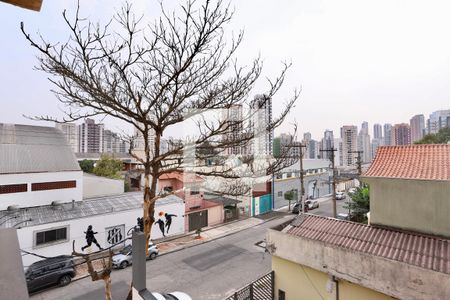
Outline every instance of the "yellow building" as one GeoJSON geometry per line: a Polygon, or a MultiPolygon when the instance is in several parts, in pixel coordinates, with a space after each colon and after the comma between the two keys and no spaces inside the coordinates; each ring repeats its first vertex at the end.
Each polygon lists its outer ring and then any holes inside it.
{"type": "Polygon", "coordinates": [[[450,145],[418,145],[416,146],[382,147],[372,165],[363,178],[370,183],[371,203],[371,219],[376,221],[368,225],[308,214],[301,214],[293,221],[268,231],[266,242],[268,250],[272,253],[272,268],[275,275],[274,291],[276,300],[303,300],[327,299],[345,300],[412,299],[437,300],[450,299],[450,242],[449,238],[450,218],[448,211],[450,201],[448,188],[450,181],[450,145]]]}

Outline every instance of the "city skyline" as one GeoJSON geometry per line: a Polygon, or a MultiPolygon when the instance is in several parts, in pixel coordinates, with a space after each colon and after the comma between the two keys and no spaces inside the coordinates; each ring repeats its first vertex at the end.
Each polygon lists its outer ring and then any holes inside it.
{"type": "MultiPolygon", "coordinates": [[[[294,88],[303,88],[300,100],[287,119],[285,123],[276,134],[292,131],[292,122],[297,121],[301,132],[309,131],[315,136],[321,136],[325,128],[338,132],[342,124],[360,124],[363,120],[373,124],[379,122],[395,124],[408,121],[411,116],[422,114],[427,116],[434,110],[446,109],[450,98],[450,87],[446,84],[450,79],[450,42],[441,38],[450,24],[444,13],[450,4],[436,2],[423,6],[418,0],[401,4],[382,1],[370,5],[348,0],[341,3],[307,1],[300,3],[291,2],[283,7],[274,3],[241,2],[232,1],[231,5],[237,11],[229,29],[236,31],[243,28],[246,32],[238,60],[244,65],[260,53],[265,65],[262,76],[275,77],[281,69],[281,61],[292,62],[284,87],[274,98],[274,113],[278,112],[279,106],[291,93],[294,88]],[[274,11],[281,17],[278,22],[271,21],[274,11]],[[415,21],[419,18],[427,20],[419,24],[415,21]],[[257,4],[258,14],[253,13],[257,4]],[[403,22],[397,22],[400,14],[403,22]],[[379,25],[380,17],[385,21],[379,25]],[[360,117],[370,110],[370,114],[360,117]],[[356,21],[359,26],[353,26],[356,21]]],[[[23,114],[31,116],[45,114],[61,117],[61,107],[50,90],[52,86],[47,80],[45,74],[32,70],[37,62],[33,52],[19,30],[19,20],[26,20],[25,24],[33,34],[37,31],[49,33],[52,39],[59,40],[67,34],[63,29],[61,13],[64,7],[71,15],[75,8],[75,3],[65,1],[51,6],[45,4],[39,14],[4,5],[0,13],[5,25],[0,30],[4,54],[0,59],[4,71],[1,75],[0,92],[3,96],[2,104],[6,113],[0,114],[0,122],[52,126],[23,118],[23,114]],[[26,81],[26,88],[11,90],[11,86],[23,86],[26,81]],[[49,19],[55,20],[48,25],[49,19]]],[[[82,14],[102,19],[95,14],[101,6],[102,17],[108,17],[123,1],[97,2],[80,1],[82,14]]],[[[146,17],[152,21],[156,3],[145,1],[132,1],[137,12],[146,12],[146,17]]],[[[102,122],[114,131],[125,130],[132,133],[133,129],[116,120],[107,118],[102,122]]],[[[248,98],[264,92],[266,84],[262,79],[248,98]]],[[[169,128],[170,134],[176,136],[179,128],[169,128]]]]}

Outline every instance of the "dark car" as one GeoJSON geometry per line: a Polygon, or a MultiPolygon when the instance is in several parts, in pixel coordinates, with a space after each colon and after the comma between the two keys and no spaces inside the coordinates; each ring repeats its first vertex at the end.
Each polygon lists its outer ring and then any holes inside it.
{"type": "Polygon", "coordinates": [[[71,281],[75,274],[74,264],[71,256],[64,255],[46,259],[36,262],[29,266],[25,273],[26,280],[29,293],[48,287],[56,285],[63,286],[68,285],[71,281]]]}
{"type": "Polygon", "coordinates": [[[302,210],[302,206],[300,202],[297,203],[296,202],[292,210],[293,215],[294,214],[300,214],[298,213],[302,210]]]}

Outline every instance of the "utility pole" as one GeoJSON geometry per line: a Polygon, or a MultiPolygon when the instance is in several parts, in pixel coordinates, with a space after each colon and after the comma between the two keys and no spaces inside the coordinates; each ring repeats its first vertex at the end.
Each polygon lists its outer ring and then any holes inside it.
{"type": "Polygon", "coordinates": [[[305,201],[304,197],[305,193],[304,184],[304,179],[303,160],[304,154],[302,149],[307,147],[301,142],[296,145],[291,146],[294,148],[299,148],[299,152],[300,156],[299,160],[300,166],[300,183],[301,187],[300,188],[300,192],[302,208],[302,213],[305,213],[305,201]]]}
{"type": "Polygon", "coordinates": [[[330,153],[329,157],[330,157],[332,172],[333,172],[332,181],[332,189],[333,217],[336,218],[337,216],[336,194],[336,175],[334,159],[335,157],[335,153],[337,150],[337,149],[333,147],[330,149],[320,150],[320,152],[325,152],[330,153]]]}

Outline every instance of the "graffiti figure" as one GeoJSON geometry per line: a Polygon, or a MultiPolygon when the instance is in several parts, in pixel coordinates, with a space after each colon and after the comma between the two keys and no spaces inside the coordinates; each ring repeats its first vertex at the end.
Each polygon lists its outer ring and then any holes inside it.
{"type": "Polygon", "coordinates": [[[99,232],[94,232],[92,229],[92,225],[89,225],[86,232],[83,232],[87,235],[85,236],[87,244],[88,245],[81,247],[82,251],[84,251],[85,248],[90,247],[93,242],[100,250],[104,250],[103,249],[99,244],[96,239],[94,235],[98,233],[99,232]]]}
{"type": "Polygon", "coordinates": [[[139,218],[138,216],[137,220],[137,224],[139,227],[141,232],[144,232],[144,224],[143,217],[139,218]]]}
{"type": "Polygon", "coordinates": [[[166,222],[165,225],[167,228],[167,233],[168,235],[169,231],[172,221],[172,217],[177,217],[177,215],[165,213],[166,222]]]}
{"type": "Polygon", "coordinates": [[[158,224],[161,232],[162,232],[163,237],[165,237],[164,226],[164,221],[160,219],[157,220],[159,221],[157,221],[153,224],[158,224]]]}

